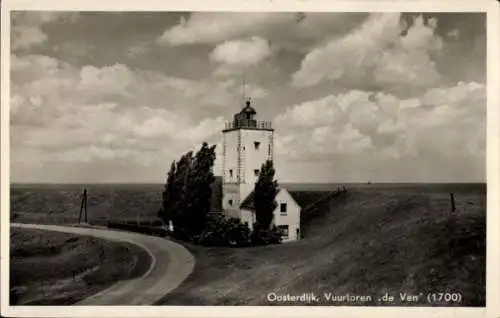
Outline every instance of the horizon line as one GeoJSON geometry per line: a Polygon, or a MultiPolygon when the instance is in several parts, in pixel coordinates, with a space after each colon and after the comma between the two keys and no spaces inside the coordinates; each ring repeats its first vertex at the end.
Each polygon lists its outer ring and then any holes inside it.
{"type": "MultiPolygon", "coordinates": [[[[434,184],[469,184],[473,183],[482,184],[487,184],[487,181],[381,181],[377,182],[371,181],[341,181],[319,182],[295,182],[289,181],[291,182],[278,182],[284,184],[392,184],[414,184],[416,183],[425,184],[429,183],[434,184]]],[[[165,184],[165,182],[134,182],[130,181],[126,182],[101,182],[95,181],[97,182],[10,182],[9,185],[16,184],[37,184],[60,185],[70,185],[93,184],[155,184],[165,184]]]]}

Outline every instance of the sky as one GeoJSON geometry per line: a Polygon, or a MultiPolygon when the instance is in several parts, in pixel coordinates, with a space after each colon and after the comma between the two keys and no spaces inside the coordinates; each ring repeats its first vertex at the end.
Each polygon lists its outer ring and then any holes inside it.
{"type": "Polygon", "coordinates": [[[11,91],[10,102],[11,181],[44,183],[103,182],[163,182],[171,163],[187,151],[198,149],[203,141],[217,145],[216,175],[221,173],[221,140],[224,123],[243,107],[242,91],[251,98],[259,120],[271,120],[275,131],[275,165],[279,182],[484,182],[486,178],[486,16],[481,13],[306,13],[130,12],[49,12],[24,11],[12,13],[10,71],[11,91]]]}

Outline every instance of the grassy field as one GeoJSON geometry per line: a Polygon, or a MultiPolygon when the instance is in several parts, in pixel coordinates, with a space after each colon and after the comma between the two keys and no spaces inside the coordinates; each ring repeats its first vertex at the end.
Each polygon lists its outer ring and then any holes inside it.
{"type": "Polygon", "coordinates": [[[102,222],[110,218],[139,219],[141,220],[155,218],[161,205],[162,185],[143,185],[139,187],[114,185],[57,185],[38,187],[34,186],[26,187],[11,187],[11,222],[47,224],[58,224],[77,223],[80,207],[83,186],[88,189],[88,200],[87,205],[89,221],[96,223],[102,222]]]}
{"type": "MultiPolygon", "coordinates": [[[[305,215],[302,230],[305,237],[302,241],[275,246],[244,248],[207,248],[185,244],[197,259],[195,271],[181,286],[162,300],[159,304],[174,305],[274,305],[265,298],[271,292],[296,295],[313,292],[320,296],[324,293],[373,296],[371,302],[332,303],[324,299],[312,305],[378,305],[378,298],[387,292],[395,297],[395,301],[383,305],[429,305],[425,299],[402,303],[399,299],[401,293],[453,292],[462,294],[462,302],[441,305],[483,306],[485,301],[485,248],[486,188],[485,184],[347,184],[348,194],[333,199],[321,208],[322,213],[310,218],[305,215]],[[449,192],[455,193],[457,211],[451,214],[449,192]]],[[[63,186],[49,187],[18,187],[11,191],[11,218],[17,222],[74,223],[78,215],[82,186],[63,186]]],[[[162,185],[89,185],[89,220],[117,219],[154,218],[161,202],[162,185]]],[[[309,200],[337,188],[337,184],[284,185],[292,191],[302,191],[309,200]]]]}
{"type": "MultiPolygon", "coordinates": [[[[12,185],[10,198],[11,212],[11,222],[46,224],[68,224],[77,223],[81,204],[83,188],[88,190],[87,208],[89,222],[99,224],[109,219],[124,221],[137,221],[156,220],[158,211],[161,206],[163,185],[159,184],[99,184],[71,185],[58,184],[54,185],[12,185]]],[[[213,188],[214,198],[212,206],[212,211],[220,211],[221,205],[221,198],[220,179],[218,179],[213,188]]]]}
{"type": "MultiPolygon", "coordinates": [[[[346,196],[333,199],[325,209],[327,213],[311,220],[305,226],[306,238],[298,242],[281,245],[241,249],[221,248],[202,248],[197,246],[187,245],[197,259],[195,270],[185,283],[162,300],[159,304],[172,305],[269,305],[278,304],[267,300],[268,293],[299,295],[310,292],[322,297],[326,293],[372,296],[372,302],[331,303],[324,298],[312,305],[377,305],[379,297],[387,293],[395,297],[393,302],[382,304],[412,306],[430,305],[422,297],[413,302],[400,302],[400,293],[414,294],[434,292],[461,293],[462,303],[442,303],[433,305],[485,306],[485,194],[480,191],[463,191],[456,196],[457,212],[451,214],[449,197],[447,191],[429,191],[425,194],[416,190],[397,191],[362,187],[348,192],[346,196]]],[[[278,303],[296,305],[306,303],[278,303]]]]}
{"type": "Polygon", "coordinates": [[[116,281],[138,276],[147,271],[150,261],[148,253],[132,245],[107,241],[87,236],[74,236],[70,234],[39,230],[11,228],[10,273],[11,305],[61,305],[74,303],[108,287],[116,281]]]}

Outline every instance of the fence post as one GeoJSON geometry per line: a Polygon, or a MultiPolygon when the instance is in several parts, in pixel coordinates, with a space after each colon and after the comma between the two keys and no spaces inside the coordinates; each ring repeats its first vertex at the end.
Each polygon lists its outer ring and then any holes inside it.
{"type": "Polygon", "coordinates": [[[85,189],[84,192],[84,209],[85,215],[84,213],[85,219],[85,223],[88,224],[88,219],[87,202],[87,189],[85,189]]]}
{"type": "Polygon", "coordinates": [[[452,212],[455,212],[456,210],[455,202],[455,198],[453,193],[450,193],[451,209],[452,212]]]}
{"type": "Polygon", "coordinates": [[[82,199],[80,207],[79,215],[78,220],[78,224],[82,223],[81,222],[82,215],[84,203],[83,199],[83,195],[82,198],[82,199]]]}

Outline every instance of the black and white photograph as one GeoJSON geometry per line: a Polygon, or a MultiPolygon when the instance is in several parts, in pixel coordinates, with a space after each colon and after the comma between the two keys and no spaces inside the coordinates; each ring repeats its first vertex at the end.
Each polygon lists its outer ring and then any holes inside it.
{"type": "Polygon", "coordinates": [[[9,223],[1,237],[9,241],[8,260],[2,258],[2,280],[8,280],[8,295],[2,296],[2,307],[36,306],[197,306],[444,307],[486,308],[486,271],[487,169],[487,12],[388,11],[277,11],[10,10],[8,27],[8,65],[8,104],[1,103],[9,117],[9,155],[7,202],[9,223]]]}

